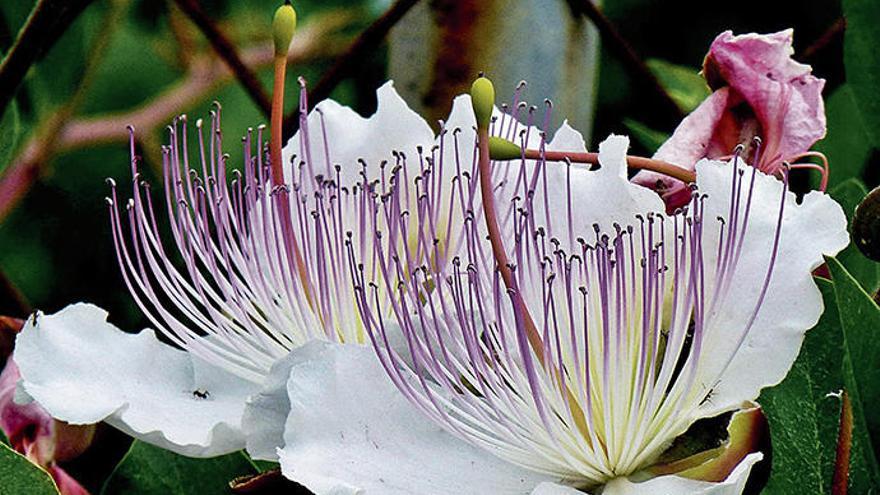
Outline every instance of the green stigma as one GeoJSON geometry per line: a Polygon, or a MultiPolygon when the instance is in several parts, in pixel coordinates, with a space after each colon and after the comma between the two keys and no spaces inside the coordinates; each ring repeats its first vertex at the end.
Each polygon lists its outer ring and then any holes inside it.
{"type": "Polygon", "coordinates": [[[495,91],[492,82],[487,78],[481,76],[476,79],[472,85],[470,94],[478,128],[483,129],[487,129],[492,115],[495,97],[495,91]]]}
{"type": "Polygon", "coordinates": [[[521,147],[510,141],[496,136],[490,136],[489,141],[489,148],[491,160],[514,160],[522,157],[522,152],[521,147]]]}
{"type": "Polygon", "coordinates": [[[297,20],[296,12],[288,0],[287,2],[276,10],[272,25],[272,29],[276,56],[286,55],[288,51],[296,28],[297,20]]]}

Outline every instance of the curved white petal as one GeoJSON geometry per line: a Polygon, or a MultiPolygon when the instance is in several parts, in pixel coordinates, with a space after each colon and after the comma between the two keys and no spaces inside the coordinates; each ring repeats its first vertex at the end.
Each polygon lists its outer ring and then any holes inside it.
{"type": "Polygon", "coordinates": [[[298,162],[308,154],[309,170],[305,171],[306,178],[316,174],[334,178],[336,174],[333,168],[338,163],[341,167],[341,184],[350,185],[361,181],[359,159],[363,159],[370,170],[369,177],[377,177],[380,163],[386,160],[393,167],[392,151],[401,151],[416,164],[418,160],[416,149],[419,145],[427,151],[434,142],[434,133],[428,123],[410,108],[394,88],[393,81],[389,81],[377,90],[378,105],[375,114],[367,118],[361,116],[349,107],[328,99],[320,102],[308,116],[307,139],[302,128],[289,140],[282,152],[284,163],[288,163],[295,154],[298,162]],[[325,147],[325,132],[327,143],[325,147]]]}
{"type": "Polygon", "coordinates": [[[459,495],[468,493],[527,494],[542,482],[552,480],[509,464],[448,434],[420,414],[391,383],[369,347],[313,342],[292,352],[298,362],[292,366],[288,386],[291,409],[284,436],[285,446],[279,453],[283,473],[318,494],[357,493],[381,495],[422,493],[459,495]]]}
{"type": "Polygon", "coordinates": [[[278,461],[278,449],[284,446],[284,429],[290,410],[290,403],[287,393],[287,383],[291,368],[298,360],[295,353],[291,353],[276,362],[272,367],[260,391],[249,398],[246,403],[241,423],[246,440],[246,450],[251,457],[258,460],[278,461]]]}
{"type": "Polygon", "coordinates": [[[763,455],[759,452],[750,454],[744,458],[724,481],[715,483],[690,479],[673,475],[661,476],[639,483],[634,483],[625,478],[616,478],[606,485],[602,495],[652,495],[656,494],[671,495],[739,495],[743,492],[751,470],[756,463],[763,459],[763,455]]]}
{"type": "Polygon", "coordinates": [[[584,495],[584,492],[568,486],[550,482],[541,482],[531,493],[531,495],[584,495]]]}
{"type": "MultiPolygon", "coordinates": [[[[834,255],[848,244],[845,216],[840,206],[826,194],[816,191],[807,194],[799,205],[793,193],[787,193],[778,250],[765,298],[760,300],[766,273],[770,265],[778,215],[765,212],[778,212],[784,184],[776,178],[757,172],[745,239],[741,249],[741,256],[723,304],[717,305],[707,324],[699,380],[703,386],[712,389],[711,399],[704,402],[700,416],[708,416],[737,407],[744,401],[756,399],[761,388],[775,384],[783,379],[797,355],[806,330],[814,326],[823,311],[821,295],[811,275],[812,270],[823,262],[823,255],[834,255]],[[748,328],[749,319],[759,302],[760,309],[752,326],[748,328]],[[747,330],[748,334],[741,343],[739,336],[747,330]]],[[[728,218],[732,165],[727,163],[704,160],[697,164],[697,183],[701,192],[709,195],[704,216],[707,238],[716,240],[720,222],[708,220],[721,215],[728,218]]],[[[748,168],[744,174],[742,202],[746,202],[752,168],[748,168]]],[[[706,253],[706,266],[715,266],[716,243],[706,253]]]]}
{"type": "MultiPolygon", "coordinates": [[[[613,232],[615,223],[628,226],[635,221],[636,215],[651,212],[663,212],[665,208],[660,198],[650,190],[631,183],[627,179],[626,157],[630,140],[624,136],[611,135],[599,145],[600,169],[591,171],[584,166],[573,165],[569,174],[563,162],[548,162],[546,166],[547,181],[546,210],[559,226],[566,226],[570,217],[573,237],[569,239],[565,228],[559,228],[552,234],[561,240],[564,246],[577,246],[576,237],[590,238],[594,231],[594,224],[598,224],[603,232],[613,232]],[[567,191],[572,191],[570,205],[567,191]]],[[[548,146],[549,150],[583,151],[583,142],[577,132],[564,125],[548,146]]],[[[536,203],[537,218],[541,219],[545,215],[543,200],[536,203]]]]}
{"type": "Polygon", "coordinates": [[[151,329],[135,334],[125,333],[106,321],[107,312],[90,304],[73,304],[53,315],[40,314],[28,320],[16,342],[15,358],[20,367],[24,391],[56,418],[74,424],[88,424],[104,421],[137,438],[187,456],[204,457],[217,455],[241,449],[244,445],[240,422],[245,400],[256,389],[255,385],[160,342],[151,329]]]}

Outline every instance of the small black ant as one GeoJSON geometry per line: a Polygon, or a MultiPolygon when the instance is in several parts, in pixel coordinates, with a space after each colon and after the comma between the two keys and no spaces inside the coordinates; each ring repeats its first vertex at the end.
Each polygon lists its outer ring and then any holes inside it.
{"type": "Polygon", "coordinates": [[[700,401],[699,406],[701,406],[707,403],[711,402],[711,398],[713,397],[715,391],[715,387],[717,387],[720,381],[719,379],[708,391],[702,400],[700,401]]]}
{"type": "Polygon", "coordinates": [[[192,396],[202,399],[207,399],[210,395],[210,393],[206,390],[201,389],[197,389],[192,392],[192,396]]]}
{"type": "Polygon", "coordinates": [[[714,392],[714,388],[711,388],[707,393],[704,398],[700,401],[699,406],[702,406],[707,403],[710,402],[714,392]]]}

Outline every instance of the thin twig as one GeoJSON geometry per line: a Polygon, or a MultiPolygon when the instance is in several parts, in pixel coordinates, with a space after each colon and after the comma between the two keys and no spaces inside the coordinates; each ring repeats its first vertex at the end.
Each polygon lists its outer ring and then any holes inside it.
{"type": "Polygon", "coordinates": [[[199,28],[216,52],[227,65],[265,116],[269,116],[271,105],[267,93],[254,72],[242,60],[233,44],[205,13],[196,0],[174,0],[177,5],[193,22],[199,28]]]}
{"type": "Polygon", "coordinates": [[[846,19],[842,17],[835,20],[823,34],[811,44],[804,49],[797,58],[802,61],[811,61],[816,55],[834,42],[842,38],[844,32],[846,27],[846,19]]]}
{"type": "MultiPolygon", "coordinates": [[[[381,16],[363,31],[327,71],[322,76],[318,82],[309,93],[310,100],[318,102],[327,98],[341,81],[350,76],[353,72],[363,61],[364,57],[383,41],[390,30],[420,0],[398,0],[381,16]]],[[[299,111],[298,107],[285,116],[283,128],[283,139],[286,140],[293,136],[299,126],[299,111]]]]}
{"type": "MultiPolygon", "coordinates": [[[[66,151],[101,144],[126,141],[129,136],[126,125],[132,125],[142,133],[150,133],[153,129],[166,124],[184,108],[195,104],[234,79],[225,64],[213,57],[202,56],[193,60],[193,65],[186,77],[145,105],[123,112],[68,120],[61,125],[55,134],[54,152],[66,151]]],[[[43,153],[43,145],[40,136],[31,138],[0,178],[0,223],[36,181],[50,156],[43,153]]],[[[296,35],[289,56],[290,63],[299,63],[336,55],[340,44],[337,33],[351,20],[343,16],[335,16],[314,21],[300,29],[296,35]]],[[[274,49],[270,42],[242,50],[242,59],[249,67],[256,69],[270,65],[273,59],[274,49]]]]}
{"type": "MultiPolygon", "coordinates": [[[[16,168],[15,165],[9,167],[3,177],[3,181],[0,185],[0,204],[6,197],[7,192],[3,187],[9,178],[9,184],[26,184],[29,189],[30,184],[36,181],[40,173],[40,164],[46,161],[54,152],[58,143],[60,130],[78,109],[82,102],[87,89],[91,84],[97,71],[98,64],[87,64],[77,84],[77,88],[73,94],[65,103],[43,122],[38,125],[31,142],[40,144],[33,148],[30,165],[26,167],[16,168]]],[[[111,8],[101,21],[101,29],[96,35],[88,55],[89,60],[100,60],[108,48],[112,36],[112,32],[120,26],[125,4],[119,0],[111,2],[111,8]]],[[[5,216],[6,211],[0,208],[0,220],[5,216]]]]}
{"type": "Polygon", "coordinates": [[[608,48],[623,64],[635,81],[656,96],[656,108],[662,115],[666,115],[669,123],[676,124],[684,118],[684,113],[675,102],[653,73],[612,23],[591,0],[567,0],[569,5],[573,12],[581,14],[588,18],[598,30],[602,40],[608,48]]]}
{"type": "Polygon", "coordinates": [[[18,35],[14,43],[0,65],[0,117],[3,114],[31,66],[55,43],[92,0],[39,0],[18,35]]]}

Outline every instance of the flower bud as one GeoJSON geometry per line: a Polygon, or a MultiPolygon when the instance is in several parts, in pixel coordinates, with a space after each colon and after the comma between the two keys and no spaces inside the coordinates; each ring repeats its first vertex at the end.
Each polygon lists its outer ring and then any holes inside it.
{"type": "Polygon", "coordinates": [[[296,12],[288,0],[285,4],[278,8],[274,16],[272,27],[275,51],[275,56],[281,56],[287,53],[296,28],[297,18],[296,12]]]}
{"type": "Polygon", "coordinates": [[[495,91],[492,82],[481,75],[472,85],[470,93],[478,128],[483,129],[487,129],[491,118],[495,97],[495,91]]]}

